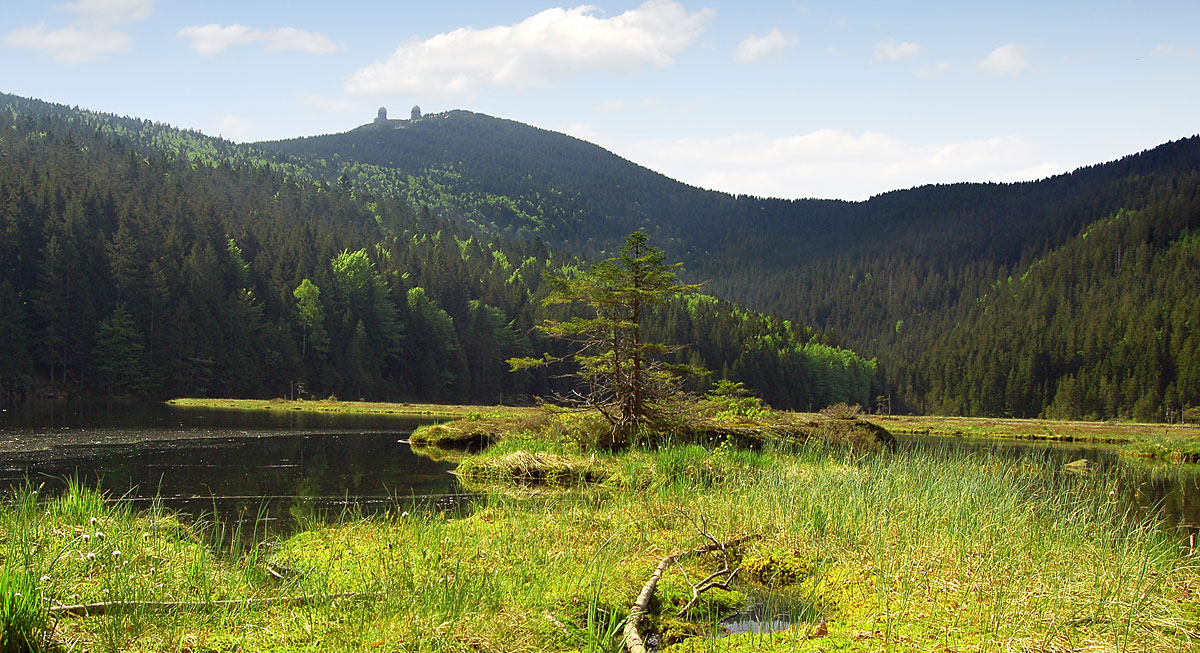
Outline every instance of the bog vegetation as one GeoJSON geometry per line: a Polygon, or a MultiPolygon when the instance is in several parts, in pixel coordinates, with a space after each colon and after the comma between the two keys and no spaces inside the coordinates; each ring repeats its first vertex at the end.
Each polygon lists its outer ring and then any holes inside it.
{"type": "MultiPolygon", "coordinates": [[[[633,602],[661,560],[714,541],[740,541],[725,552],[684,557],[664,570],[639,631],[665,651],[1000,650],[1187,651],[1200,647],[1200,576],[1194,547],[1148,515],[1131,513],[1118,498],[1125,482],[1119,467],[1077,476],[1039,459],[1014,460],[983,451],[973,454],[860,448],[772,438],[755,450],[724,444],[635,444],[616,453],[592,448],[578,438],[588,428],[559,420],[562,430],[515,431],[485,452],[465,458],[462,469],[481,497],[465,514],[447,514],[399,503],[385,514],[305,521],[293,532],[263,532],[266,522],[234,528],[219,519],[187,524],[160,508],[136,512],[77,483],[60,496],[41,496],[33,486],[7,496],[0,508],[3,650],[228,650],[617,651],[633,602]],[[788,627],[777,632],[712,639],[723,631],[720,622],[750,607],[770,605],[788,627]],[[702,579],[726,565],[739,570],[730,588],[705,591],[684,613],[702,579]],[[509,464],[507,475],[472,473],[470,467],[495,469],[497,460],[509,464]],[[515,484],[514,468],[541,471],[515,484]]],[[[736,411],[737,401],[713,397],[713,407],[736,411]]]]}

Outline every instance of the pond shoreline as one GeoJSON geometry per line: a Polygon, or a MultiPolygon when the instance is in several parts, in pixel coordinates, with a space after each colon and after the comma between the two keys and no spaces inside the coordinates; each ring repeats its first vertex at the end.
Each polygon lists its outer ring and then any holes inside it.
{"type": "MultiPolygon", "coordinates": [[[[336,415],[319,423],[391,423],[394,418],[458,418],[471,425],[512,424],[480,453],[459,452],[453,462],[527,464],[526,483],[513,483],[503,474],[480,474],[471,509],[456,513],[420,510],[398,501],[378,512],[348,510],[329,515],[296,514],[296,528],[283,528],[250,511],[242,521],[186,520],[156,504],[143,511],[77,483],[56,497],[26,487],[0,500],[3,573],[23,579],[40,615],[48,605],[112,603],[114,612],[77,618],[60,615],[34,630],[62,650],[298,650],[320,646],[331,650],[616,651],[623,620],[644,582],[666,556],[716,540],[745,542],[730,557],[757,597],[799,597],[786,614],[790,629],[712,639],[721,621],[745,610],[747,587],[708,590],[684,618],[674,614],[692,599],[692,586],[724,563],[715,555],[695,556],[665,570],[644,626],[665,653],[764,651],[992,650],[1016,643],[1030,649],[1051,639],[1062,649],[1173,651],[1200,649],[1200,568],[1191,534],[1129,511],[1122,496],[1131,489],[1119,463],[1072,475],[1053,456],[1007,456],[994,446],[854,449],[843,443],[770,437],[744,447],[731,440],[630,445],[615,451],[590,446],[597,427],[577,412],[541,429],[529,429],[537,409],[389,404],[334,406],[239,402],[180,410],[207,423],[277,421],[287,415],[336,415]],[[163,612],[146,606],[188,606],[163,612]]],[[[329,465],[365,439],[316,436],[339,447],[325,456],[270,455],[261,447],[304,438],[266,438],[228,459],[277,458],[279,478],[300,466],[329,465]]],[[[721,417],[743,429],[764,418],[807,423],[806,415],[721,417]]],[[[394,438],[370,459],[402,445],[394,438]]]]}
{"type": "MultiPolygon", "coordinates": [[[[1200,424],[1174,424],[1107,421],[1077,421],[1028,418],[1000,418],[943,416],[863,415],[896,435],[979,438],[983,439],[1089,443],[1120,445],[1122,455],[1133,458],[1171,462],[1200,463],[1200,424]]],[[[292,411],[343,414],[414,415],[451,419],[533,415],[541,409],[534,407],[376,402],[325,400],[178,398],[165,402],[172,407],[251,411],[292,411]]],[[[781,411],[800,419],[812,419],[818,414],[781,411]]]]}

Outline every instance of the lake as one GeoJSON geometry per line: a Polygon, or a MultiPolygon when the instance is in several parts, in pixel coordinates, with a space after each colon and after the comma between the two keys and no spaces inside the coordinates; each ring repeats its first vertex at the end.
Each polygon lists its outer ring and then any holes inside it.
{"type": "MultiPolygon", "coordinates": [[[[428,418],[287,411],[256,412],[175,408],[164,404],[60,401],[0,411],[0,490],[30,482],[56,489],[72,476],[103,488],[112,497],[147,505],[153,500],[195,516],[208,515],[285,518],[340,512],[350,506],[369,512],[423,502],[451,509],[461,496],[449,464],[415,454],[404,440],[420,424],[436,421],[428,418]]],[[[1120,469],[1126,502],[1141,511],[1158,511],[1167,523],[1182,526],[1194,533],[1200,521],[1200,474],[1194,465],[1142,465],[1122,463],[1111,445],[922,437],[901,439],[901,447],[922,447],[1015,457],[1032,456],[1063,464],[1080,458],[1120,469]]]]}
{"type": "Polygon", "coordinates": [[[317,413],[294,411],[256,412],[180,409],[161,404],[57,402],[0,411],[0,488],[6,489],[29,482],[54,492],[71,476],[104,489],[110,496],[149,506],[151,500],[195,516],[290,518],[318,514],[335,514],[351,506],[370,512],[419,503],[452,504],[459,493],[450,464],[414,454],[405,439],[417,426],[434,421],[427,418],[317,413]]]}

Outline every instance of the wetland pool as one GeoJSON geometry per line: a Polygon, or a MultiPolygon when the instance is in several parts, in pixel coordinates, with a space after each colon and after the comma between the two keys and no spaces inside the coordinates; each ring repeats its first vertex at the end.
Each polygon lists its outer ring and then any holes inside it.
{"type": "Polygon", "coordinates": [[[272,520],[336,514],[347,509],[375,512],[424,502],[449,507],[459,495],[451,464],[415,454],[405,440],[417,426],[435,421],[427,418],[286,411],[258,412],[180,409],[161,404],[97,404],[58,402],[51,405],[0,413],[0,491],[30,483],[56,493],[70,477],[104,490],[109,497],[148,507],[153,502],[190,515],[255,520],[272,520]]]}

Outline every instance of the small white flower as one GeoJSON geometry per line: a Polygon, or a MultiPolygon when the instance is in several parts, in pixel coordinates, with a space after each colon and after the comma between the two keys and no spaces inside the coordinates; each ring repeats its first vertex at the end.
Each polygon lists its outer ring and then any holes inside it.
{"type": "Polygon", "coordinates": [[[112,558],[116,559],[120,558],[121,554],[122,553],[118,550],[113,550],[111,554],[112,558]]]}
{"type": "Polygon", "coordinates": [[[106,537],[106,536],[103,532],[97,531],[94,535],[94,537],[98,540],[103,541],[106,537]]]}
{"type": "Polygon", "coordinates": [[[406,518],[409,516],[409,512],[405,511],[401,513],[401,519],[406,518]]]}
{"type": "Polygon", "coordinates": [[[81,540],[85,543],[89,541],[91,537],[89,534],[86,533],[81,536],[81,540]]]}
{"type": "Polygon", "coordinates": [[[149,540],[151,534],[147,532],[143,532],[142,535],[142,539],[145,541],[149,540]]]}
{"type": "Polygon", "coordinates": [[[95,559],[95,554],[92,552],[87,552],[85,555],[85,559],[91,561],[95,559]]]}
{"type": "Polygon", "coordinates": [[[94,526],[98,521],[99,520],[95,517],[91,517],[93,518],[90,518],[89,523],[94,526]]]}
{"type": "Polygon", "coordinates": [[[45,584],[43,583],[48,583],[51,579],[49,575],[44,575],[40,577],[39,582],[45,584]]]}

